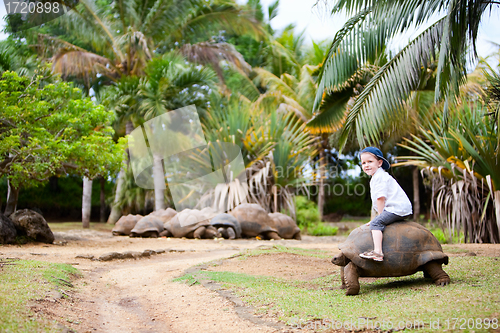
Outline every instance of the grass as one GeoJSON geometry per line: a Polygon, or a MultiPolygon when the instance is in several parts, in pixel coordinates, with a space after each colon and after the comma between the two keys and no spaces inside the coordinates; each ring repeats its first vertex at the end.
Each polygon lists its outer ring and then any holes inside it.
{"type": "MultiPolygon", "coordinates": [[[[48,223],[50,228],[53,232],[62,232],[77,229],[82,229],[82,222],[50,222],[52,223],[48,223]]],[[[91,222],[90,225],[90,230],[95,230],[100,231],[109,232],[113,229],[114,225],[103,223],[91,222]]]]}
{"type": "Polygon", "coordinates": [[[52,290],[68,290],[68,285],[66,281],[70,281],[71,277],[81,275],[76,268],[66,264],[50,263],[31,260],[9,260],[0,258],[0,260],[3,264],[0,268],[0,332],[14,332],[18,333],[29,332],[56,332],[61,330],[56,328],[54,324],[36,316],[32,313],[27,305],[34,300],[44,298],[46,293],[52,290]]]}
{"type": "MultiPolygon", "coordinates": [[[[220,283],[223,287],[231,290],[246,302],[254,306],[259,314],[266,314],[295,327],[322,328],[349,328],[373,328],[377,326],[387,329],[410,325],[422,332],[451,329],[455,326],[455,331],[467,332],[467,322],[464,327],[462,322],[472,319],[476,320],[472,326],[476,332],[485,331],[486,319],[500,318],[500,293],[497,282],[500,278],[500,262],[498,258],[482,257],[451,257],[449,265],[444,267],[453,282],[447,287],[436,287],[430,280],[422,278],[422,272],[408,277],[378,279],[370,283],[362,281],[360,295],[351,297],[344,296],[344,291],[336,288],[341,284],[338,270],[331,275],[305,282],[265,276],[254,276],[242,273],[201,271],[178,278],[177,281],[187,281],[191,284],[201,279],[207,279],[220,283]]],[[[286,249],[275,247],[266,253],[289,252],[303,255],[312,254],[301,249],[286,249]]],[[[261,254],[263,252],[250,252],[246,256],[261,254]]],[[[490,327],[495,328],[494,324],[489,322],[490,327]]]]}
{"type": "Polygon", "coordinates": [[[337,234],[339,228],[337,227],[333,227],[325,224],[321,222],[315,224],[311,227],[307,229],[307,234],[309,234],[315,236],[333,236],[337,234]]]}

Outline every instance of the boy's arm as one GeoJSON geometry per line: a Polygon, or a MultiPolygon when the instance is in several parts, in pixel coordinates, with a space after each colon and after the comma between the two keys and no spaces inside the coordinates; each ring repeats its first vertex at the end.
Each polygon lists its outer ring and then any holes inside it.
{"type": "Polygon", "coordinates": [[[382,197],[378,198],[376,203],[377,205],[378,214],[380,215],[383,212],[385,205],[386,198],[385,197],[382,197]]]}
{"type": "MultiPolygon", "coordinates": [[[[383,212],[385,205],[386,198],[385,197],[382,197],[378,198],[376,203],[377,205],[377,210],[379,215],[383,212]]],[[[370,225],[370,222],[369,222],[365,224],[368,225],[370,225]]]]}

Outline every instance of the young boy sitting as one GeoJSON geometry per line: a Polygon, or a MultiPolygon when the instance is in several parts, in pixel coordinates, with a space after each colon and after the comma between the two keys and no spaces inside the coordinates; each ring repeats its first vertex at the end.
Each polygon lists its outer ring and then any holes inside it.
{"type": "Polygon", "coordinates": [[[412,206],[410,200],[394,178],[385,171],[390,168],[389,162],[384,158],[382,153],[378,148],[372,147],[367,147],[362,150],[360,155],[362,168],[365,173],[371,176],[370,185],[370,192],[373,206],[377,211],[379,215],[369,222],[374,245],[374,251],[365,252],[359,255],[362,258],[382,262],[384,257],[382,249],[383,232],[386,226],[392,223],[403,220],[412,214],[412,206]]]}

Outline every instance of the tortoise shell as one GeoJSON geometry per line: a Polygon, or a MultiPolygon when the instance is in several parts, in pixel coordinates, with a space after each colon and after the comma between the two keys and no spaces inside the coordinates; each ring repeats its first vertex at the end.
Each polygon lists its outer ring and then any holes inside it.
{"type": "Polygon", "coordinates": [[[241,238],[242,230],[241,231],[241,226],[238,221],[235,217],[229,214],[225,213],[222,213],[217,215],[211,219],[211,225],[213,225],[216,229],[220,227],[231,227],[233,228],[235,232],[236,238],[241,238]]]}
{"type": "Polygon", "coordinates": [[[162,220],[157,217],[150,214],[140,219],[132,230],[130,236],[135,237],[157,237],[164,229],[162,220]]]}
{"type": "Polygon", "coordinates": [[[121,217],[116,223],[113,229],[112,230],[112,234],[116,236],[123,235],[130,235],[131,231],[135,226],[139,220],[144,216],[140,215],[135,215],[129,214],[121,217]]]}
{"type": "Polygon", "coordinates": [[[169,229],[174,237],[187,237],[189,233],[190,233],[202,226],[210,226],[210,222],[208,216],[204,214],[200,211],[196,209],[185,209],[180,212],[171,219],[169,225],[169,229]]]}
{"type": "Polygon", "coordinates": [[[229,213],[236,218],[240,224],[242,232],[242,237],[255,237],[263,233],[271,231],[278,232],[275,226],[274,221],[270,218],[268,214],[260,205],[256,204],[250,204],[246,203],[238,206],[229,213]]]}
{"type": "Polygon", "coordinates": [[[283,238],[288,239],[293,239],[291,238],[300,239],[300,229],[292,218],[287,215],[280,213],[270,213],[269,216],[273,219],[279,235],[283,238]]]}
{"type": "Polygon", "coordinates": [[[411,275],[422,269],[421,266],[431,261],[436,261],[442,264],[448,264],[448,256],[443,253],[441,245],[434,235],[424,227],[417,223],[413,222],[399,222],[388,225],[383,232],[383,243],[382,250],[384,254],[384,262],[377,262],[360,258],[359,254],[364,252],[373,250],[373,243],[371,233],[368,225],[364,225],[353,230],[344,243],[340,244],[339,248],[345,256],[355,264],[358,268],[359,276],[370,277],[389,277],[411,275]]]}
{"type": "Polygon", "coordinates": [[[154,216],[158,218],[163,221],[164,227],[177,213],[174,209],[170,208],[166,208],[168,209],[162,209],[152,212],[150,215],[154,216]]]}

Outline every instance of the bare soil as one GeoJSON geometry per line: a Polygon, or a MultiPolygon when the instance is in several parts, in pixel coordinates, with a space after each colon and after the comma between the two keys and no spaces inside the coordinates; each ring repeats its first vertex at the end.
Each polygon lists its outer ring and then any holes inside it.
{"type": "MultiPolygon", "coordinates": [[[[190,267],[210,261],[226,259],[246,249],[266,248],[276,244],[307,249],[320,249],[332,256],[339,253],[338,244],[343,241],[343,237],[316,237],[304,236],[302,241],[292,240],[271,241],[253,240],[201,240],[166,238],[150,239],[122,237],[113,237],[109,231],[93,230],[71,230],[63,232],[55,232],[56,242],[50,245],[38,243],[22,245],[0,246],[0,257],[27,259],[66,263],[73,265],[83,273],[83,277],[72,281],[76,287],[65,296],[54,290],[44,298],[29,304],[33,311],[76,332],[210,332],[287,332],[292,330],[270,318],[253,317],[252,310],[234,296],[226,296],[199,285],[189,285],[170,281],[175,277],[182,276],[190,267]],[[146,250],[166,250],[162,253],[136,259],[117,259],[110,261],[89,260],[78,256],[85,256],[97,258],[106,253],[131,251],[142,252],[146,250]]],[[[331,274],[338,274],[338,267],[331,264],[328,259],[285,253],[254,256],[242,261],[237,258],[223,260],[221,265],[207,268],[211,270],[220,270],[306,281],[331,274]]],[[[467,245],[446,245],[444,249],[450,256],[475,255],[500,257],[500,245],[471,244],[467,245]]]]}

